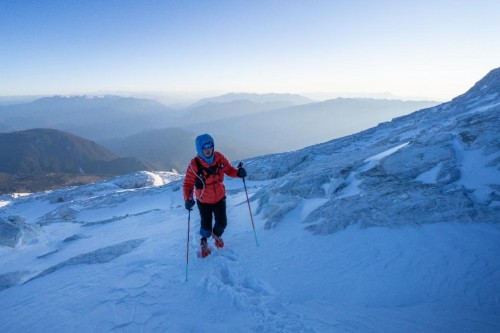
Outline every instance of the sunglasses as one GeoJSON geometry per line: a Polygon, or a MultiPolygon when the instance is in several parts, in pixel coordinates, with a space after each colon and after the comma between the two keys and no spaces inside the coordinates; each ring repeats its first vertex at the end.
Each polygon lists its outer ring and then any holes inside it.
{"type": "Polygon", "coordinates": [[[202,147],[203,150],[210,149],[214,148],[214,143],[212,142],[209,142],[205,143],[202,147]]]}

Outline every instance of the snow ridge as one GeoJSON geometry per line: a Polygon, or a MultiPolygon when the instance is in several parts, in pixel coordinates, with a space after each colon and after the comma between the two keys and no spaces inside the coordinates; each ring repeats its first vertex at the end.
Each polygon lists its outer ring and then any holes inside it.
{"type": "Polygon", "coordinates": [[[246,163],[251,176],[264,174],[275,178],[274,182],[257,193],[258,209],[268,220],[267,227],[273,227],[302,200],[326,198],[324,204],[311,212],[303,221],[315,233],[329,233],[344,229],[351,224],[360,224],[364,226],[418,224],[455,221],[496,223],[500,221],[499,201],[500,193],[500,169],[498,128],[500,128],[500,68],[491,72],[465,94],[449,102],[402,117],[357,134],[300,150],[286,155],[276,155],[254,159],[246,163]],[[273,165],[284,165],[284,171],[273,174],[267,170],[273,165]],[[432,181],[419,181],[423,175],[434,173],[432,181]],[[421,212],[432,212],[422,216],[421,212]],[[479,181],[477,175],[483,175],[479,181]]]}

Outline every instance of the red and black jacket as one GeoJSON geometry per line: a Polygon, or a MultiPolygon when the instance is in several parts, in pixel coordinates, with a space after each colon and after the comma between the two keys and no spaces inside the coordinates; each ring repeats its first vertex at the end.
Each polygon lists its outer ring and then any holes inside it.
{"type": "Polygon", "coordinates": [[[224,155],[216,151],[214,151],[214,162],[210,165],[198,156],[192,159],[187,169],[183,185],[184,200],[193,199],[194,193],[198,201],[204,203],[215,204],[224,198],[226,194],[225,187],[223,183],[225,174],[231,177],[237,177],[237,169],[233,167],[224,155]]]}

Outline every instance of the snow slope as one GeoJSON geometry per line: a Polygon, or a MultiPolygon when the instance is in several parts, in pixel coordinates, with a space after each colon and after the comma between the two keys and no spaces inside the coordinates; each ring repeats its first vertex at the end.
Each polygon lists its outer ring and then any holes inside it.
{"type": "Polygon", "coordinates": [[[272,227],[294,208],[296,203],[304,199],[321,199],[326,200],[303,219],[316,233],[329,233],[341,230],[352,224],[390,226],[439,222],[499,222],[500,175],[500,145],[499,138],[500,118],[500,68],[492,71],[465,94],[449,102],[396,119],[360,133],[291,153],[257,158],[249,162],[254,179],[275,179],[272,185],[258,192],[255,198],[258,202],[258,210],[267,217],[267,226],[272,227]]]}
{"type": "MultiPolygon", "coordinates": [[[[205,259],[196,258],[198,219],[193,217],[188,279],[185,283],[187,215],[180,198],[179,182],[137,189],[120,189],[109,183],[72,190],[65,190],[13,199],[2,210],[10,216],[22,214],[33,229],[23,234],[17,247],[0,247],[1,276],[0,331],[5,332],[99,332],[116,331],[207,332],[211,331],[232,332],[414,332],[499,331],[499,278],[500,228],[493,224],[441,223],[421,226],[411,225],[393,229],[379,227],[362,230],[355,226],[334,235],[318,236],[304,230],[301,222],[302,216],[319,204],[315,199],[301,201],[282,221],[280,226],[266,231],[262,215],[255,218],[260,246],[255,244],[241,180],[229,180],[229,226],[225,234],[226,248],[205,259]]],[[[265,182],[249,182],[250,195],[267,186],[265,182]]]]}
{"type": "Polygon", "coordinates": [[[187,212],[183,206],[180,175],[169,173],[136,173],[98,184],[20,196],[0,196],[0,332],[336,332],[500,332],[500,290],[499,137],[500,71],[495,69],[468,92],[448,103],[407,116],[358,134],[291,153],[266,156],[244,162],[250,177],[247,182],[259,245],[255,242],[242,181],[238,179],[227,179],[229,224],[224,235],[226,247],[205,259],[197,258],[199,219],[195,210],[191,217],[188,276],[186,281],[187,212]]]}

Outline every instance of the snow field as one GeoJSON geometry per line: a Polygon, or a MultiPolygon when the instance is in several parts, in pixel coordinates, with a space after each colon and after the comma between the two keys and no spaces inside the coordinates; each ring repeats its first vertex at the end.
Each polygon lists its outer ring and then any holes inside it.
{"type": "MultiPolygon", "coordinates": [[[[199,247],[199,221],[196,210],[192,215],[188,282],[185,282],[187,227],[187,213],[183,207],[181,193],[177,185],[104,194],[82,199],[78,202],[54,204],[37,203],[39,217],[47,217],[47,212],[70,204],[74,210],[74,220],[47,222],[37,236],[20,248],[0,251],[1,274],[30,270],[16,283],[0,292],[2,297],[0,327],[1,332],[35,331],[122,332],[149,331],[201,332],[208,330],[254,332],[395,332],[400,331],[425,332],[470,331],[494,332],[499,328],[500,288],[496,282],[500,277],[498,261],[500,229],[496,225],[455,223],[405,226],[397,228],[362,228],[354,226],[335,234],[315,235],[303,229],[309,224],[303,222],[308,213],[322,204],[324,199],[301,200],[279,223],[269,230],[260,215],[254,216],[260,247],[256,245],[241,180],[228,180],[228,227],[224,236],[226,247],[205,259],[196,258],[199,247]]],[[[250,197],[267,184],[247,181],[250,197]]],[[[12,211],[24,211],[23,204],[17,204],[12,211]]],[[[36,210],[28,210],[32,219],[36,210]]]]}

